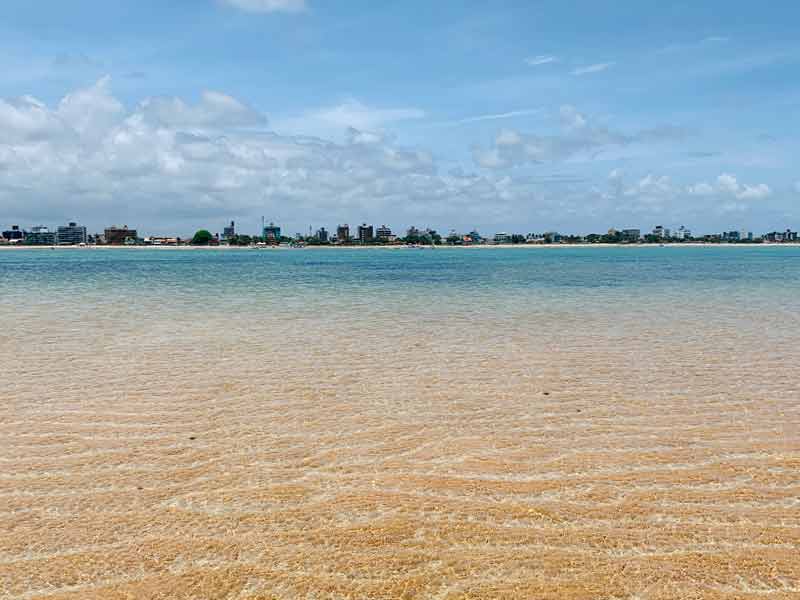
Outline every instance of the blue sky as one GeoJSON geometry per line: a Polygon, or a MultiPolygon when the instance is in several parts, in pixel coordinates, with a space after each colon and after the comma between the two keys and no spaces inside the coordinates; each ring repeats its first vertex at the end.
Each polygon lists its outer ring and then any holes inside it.
{"type": "Polygon", "coordinates": [[[254,232],[262,214],[294,231],[341,222],[384,222],[399,230],[411,225],[488,231],[602,231],[610,227],[688,226],[695,230],[800,227],[797,108],[800,103],[800,39],[795,35],[800,9],[797,3],[627,1],[557,2],[325,2],[317,0],[3,1],[0,12],[0,219],[25,225],[78,220],[96,229],[120,221],[152,233],[186,233],[202,225],[218,231],[231,218],[254,232]]]}

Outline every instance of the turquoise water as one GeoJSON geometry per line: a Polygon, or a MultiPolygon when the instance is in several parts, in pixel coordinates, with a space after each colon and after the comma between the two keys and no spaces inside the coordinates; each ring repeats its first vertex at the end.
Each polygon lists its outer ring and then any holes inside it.
{"type": "Polygon", "coordinates": [[[16,250],[0,252],[0,277],[6,295],[41,289],[100,286],[121,294],[162,288],[179,289],[189,294],[206,289],[218,292],[276,291],[289,296],[308,292],[346,290],[376,293],[404,290],[416,293],[451,289],[460,293],[481,291],[556,294],[578,289],[600,294],[608,290],[664,290],[677,285],[692,293],[746,286],[752,293],[769,289],[774,293],[797,287],[800,276],[800,247],[676,247],[648,248],[575,248],[466,250],[458,249],[416,250],[365,249],[361,250],[191,250],[16,250]]]}
{"type": "Polygon", "coordinates": [[[271,338],[301,336],[294,320],[302,318],[304,326],[370,332],[379,326],[416,328],[471,327],[486,337],[512,332],[515,328],[540,329],[545,335],[585,335],[588,331],[616,338],[650,325],[663,327],[662,336],[684,335],[700,341],[709,328],[729,329],[732,337],[745,333],[790,339],[800,311],[800,247],[697,247],[585,248],[570,247],[527,249],[364,249],[246,250],[94,249],[14,250],[0,252],[0,320],[6,329],[37,329],[48,315],[79,325],[124,314],[127,322],[139,322],[142,327],[160,320],[217,322],[243,330],[258,326],[271,338]]]}

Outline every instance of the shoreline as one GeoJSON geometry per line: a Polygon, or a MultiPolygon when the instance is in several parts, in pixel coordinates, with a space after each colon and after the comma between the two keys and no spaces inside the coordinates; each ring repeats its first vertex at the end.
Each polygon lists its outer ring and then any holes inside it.
{"type": "Polygon", "coordinates": [[[800,247],[800,242],[772,243],[723,243],[691,242],[689,243],[640,244],[611,244],[607,243],[583,244],[524,244],[442,245],[433,247],[429,245],[416,246],[398,245],[330,245],[295,247],[283,246],[254,247],[250,246],[198,246],[184,245],[180,246],[122,245],[98,245],[82,246],[66,245],[60,246],[40,245],[20,245],[14,244],[0,245],[0,251],[19,251],[32,250],[36,251],[53,250],[83,251],[96,250],[104,251],[117,250],[141,251],[145,250],[170,251],[232,251],[325,250],[354,250],[358,251],[369,250],[478,250],[523,249],[606,248],[642,249],[647,248],[707,248],[711,247],[728,248],[742,247],[755,248],[800,247]]]}

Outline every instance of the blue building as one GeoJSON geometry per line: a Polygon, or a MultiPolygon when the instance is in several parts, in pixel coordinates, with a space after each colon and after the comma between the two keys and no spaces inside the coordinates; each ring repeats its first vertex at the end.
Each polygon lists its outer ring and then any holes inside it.
{"type": "Polygon", "coordinates": [[[25,236],[24,232],[20,229],[18,225],[12,225],[11,229],[2,232],[2,237],[10,241],[19,241],[23,240],[25,236]]]}
{"type": "Polygon", "coordinates": [[[59,226],[57,230],[57,243],[60,245],[73,245],[86,244],[88,240],[86,227],[82,226],[78,226],[75,222],[71,222],[66,226],[59,226]]]}
{"type": "Polygon", "coordinates": [[[270,222],[268,226],[264,226],[262,234],[265,242],[270,242],[279,243],[281,239],[281,228],[272,222],[270,222]]]}

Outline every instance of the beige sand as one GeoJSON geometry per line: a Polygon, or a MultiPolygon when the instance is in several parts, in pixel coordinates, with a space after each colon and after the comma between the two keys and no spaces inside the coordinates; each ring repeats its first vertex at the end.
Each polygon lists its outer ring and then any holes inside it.
{"type": "Polygon", "coordinates": [[[82,315],[48,315],[24,307],[3,319],[0,359],[4,371],[0,428],[0,598],[24,600],[391,598],[649,599],[800,599],[800,408],[797,370],[800,348],[786,339],[764,344],[762,332],[780,328],[780,315],[753,315],[752,324],[736,331],[705,319],[654,323],[630,314],[620,338],[590,321],[563,319],[550,324],[477,320],[465,314],[443,322],[335,323],[312,317],[284,324],[211,314],[205,320],[137,314],[123,304],[82,315]],[[12,338],[13,322],[48,341],[42,345],[12,338]],[[279,327],[286,344],[268,342],[279,327]],[[390,342],[376,335],[383,330],[396,334],[390,342]],[[370,345],[356,342],[369,333],[370,345]]]}

